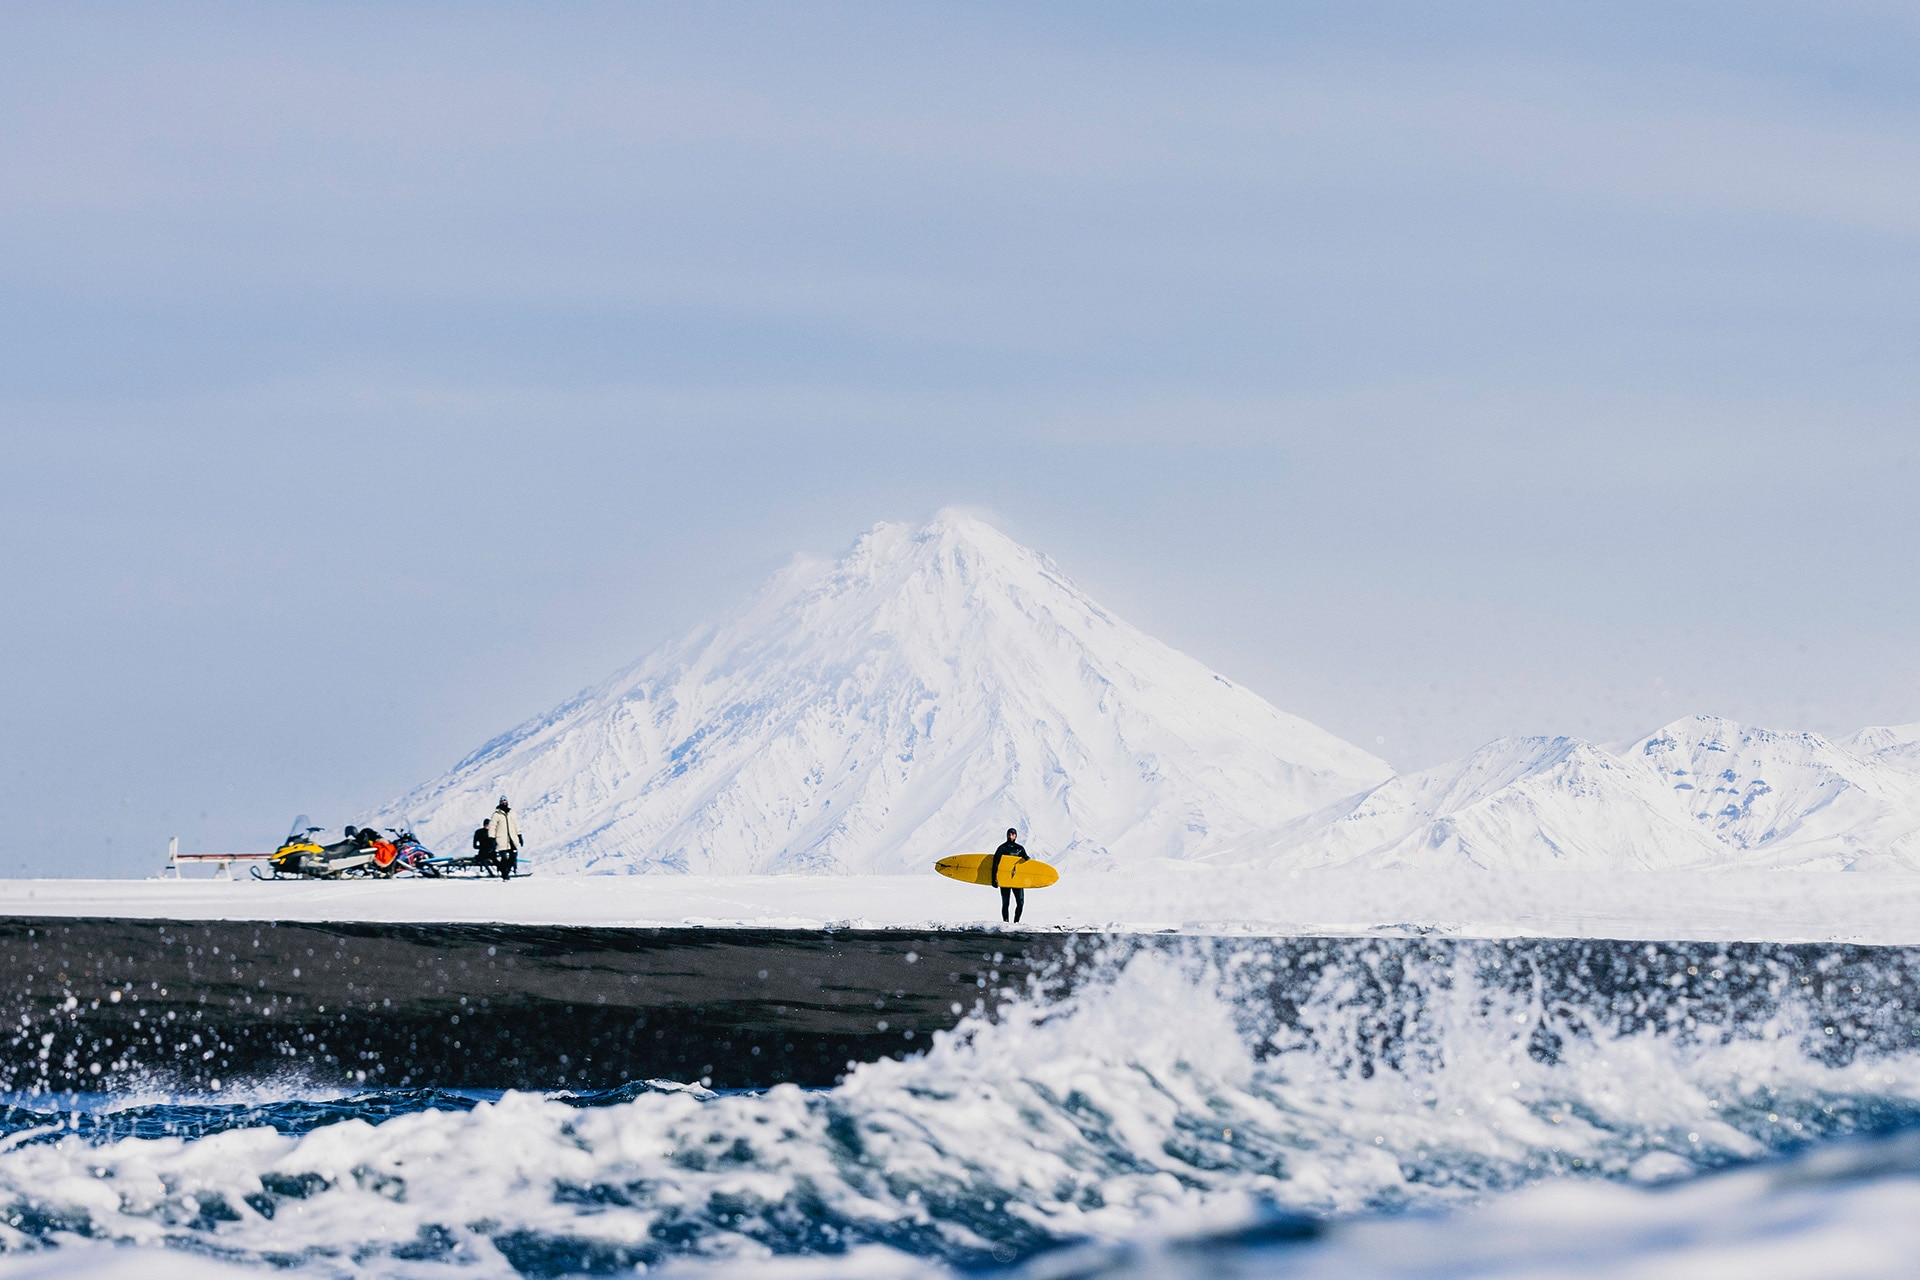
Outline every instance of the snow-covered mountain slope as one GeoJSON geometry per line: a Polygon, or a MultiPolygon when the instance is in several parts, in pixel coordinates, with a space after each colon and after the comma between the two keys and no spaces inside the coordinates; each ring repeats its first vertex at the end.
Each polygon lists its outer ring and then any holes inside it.
{"type": "Polygon", "coordinates": [[[1590,743],[1568,738],[1514,738],[1495,741],[1463,760],[1392,780],[1295,823],[1279,835],[1274,851],[1303,866],[1352,863],[1378,868],[1469,866],[1510,871],[1557,867],[1626,867],[1667,869],[1711,862],[1719,850],[1711,836],[1695,828],[1663,793],[1658,776],[1642,762],[1613,755],[1590,743]]]}
{"type": "Polygon", "coordinates": [[[1463,760],[1395,779],[1297,820],[1274,834],[1222,852],[1219,861],[1305,866],[1620,869],[1743,868],[1920,869],[1920,734],[1912,727],[1868,729],[1838,744],[1817,734],[1773,732],[1705,715],[1683,719],[1615,752],[1567,737],[1498,740],[1463,760]]]}
{"type": "Polygon", "coordinates": [[[1876,726],[1863,729],[1840,741],[1840,745],[1860,757],[1902,772],[1920,773],[1920,723],[1896,726],[1876,726]]]}
{"type": "Polygon", "coordinates": [[[1677,721],[1627,749],[1625,755],[1646,760],[1665,779],[1678,803],[1722,844],[1745,855],[1742,865],[1866,867],[1920,865],[1920,776],[1916,772],[1911,740],[1900,741],[1898,729],[1867,730],[1853,737],[1869,751],[1851,750],[1817,734],[1773,732],[1707,716],[1677,721]]]}
{"type": "Polygon", "coordinates": [[[903,871],[923,869],[945,854],[989,849],[1014,825],[1037,855],[1072,866],[1101,868],[1198,857],[1259,835],[1391,776],[1382,761],[1267,702],[1116,618],[1074,587],[1052,563],[964,513],[945,512],[924,527],[878,524],[839,563],[795,562],[734,617],[690,635],[484,747],[444,776],[386,807],[377,821],[410,820],[429,844],[457,850],[502,791],[511,797],[542,870],[621,872],[903,871]]]}

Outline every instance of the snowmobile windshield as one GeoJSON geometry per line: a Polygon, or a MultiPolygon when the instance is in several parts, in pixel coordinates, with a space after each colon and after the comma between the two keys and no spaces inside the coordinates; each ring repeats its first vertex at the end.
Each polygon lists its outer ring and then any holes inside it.
{"type": "Polygon", "coordinates": [[[288,842],[294,841],[304,836],[313,827],[310,817],[305,814],[300,814],[294,819],[288,834],[288,842]]]}

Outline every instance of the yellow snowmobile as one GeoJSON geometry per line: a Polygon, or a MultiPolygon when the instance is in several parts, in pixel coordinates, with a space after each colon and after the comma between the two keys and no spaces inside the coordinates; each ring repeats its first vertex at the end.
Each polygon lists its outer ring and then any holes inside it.
{"type": "Polygon", "coordinates": [[[323,846],[312,837],[322,829],[311,825],[305,814],[296,819],[288,836],[268,860],[272,876],[260,876],[257,867],[253,873],[263,879],[288,877],[331,878],[352,874],[367,874],[375,871],[375,850],[373,846],[379,835],[371,829],[345,828],[344,840],[323,846]]]}

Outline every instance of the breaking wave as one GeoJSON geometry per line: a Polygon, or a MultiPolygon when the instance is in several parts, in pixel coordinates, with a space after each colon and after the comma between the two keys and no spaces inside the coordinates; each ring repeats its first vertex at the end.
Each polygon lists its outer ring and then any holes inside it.
{"type": "Polygon", "coordinates": [[[784,1272],[814,1259],[834,1273],[913,1274],[1019,1266],[1059,1248],[1256,1230],[1272,1249],[1359,1216],[1461,1208],[1550,1179],[1652,1184],[1783,1155],[1841,1136],[1900,1132],[1920,1123],[1920,1077],[1906,953],[1850,953],[1802,963],[1759,949],[1513,951],[1496,944],[1430,950],[1417,941],[1346,943],[1337,963],[1303,963],[1299,945],[1221,940],[1112,945],[1080,958],[1073,982],[1041,977],[991,1014],[983,1006],[914,1057],[857,1064],[835,1088],[724,1093],[658,1080],[602,1093],[478,1095],[409,1090],[227,1101],[117,1096],[19,1100],[0,1115],[0,1248],[160,1246],[233,1262],[347,1275],[568,1275],[677,1264],[784,1272]]]}

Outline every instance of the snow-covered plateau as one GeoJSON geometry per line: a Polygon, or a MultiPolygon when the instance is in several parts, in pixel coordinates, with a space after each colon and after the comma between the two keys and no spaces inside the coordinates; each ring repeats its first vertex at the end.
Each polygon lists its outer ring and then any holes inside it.
{"type": "Polygon", "coordinates": [[[458,850],[501,792],[511,796],[542,873],[919,874],[942,856],[988,849],[1013,825],[1034,853],[1073,873],[1161,871],[1168,863],[1281,869],[1920,870],[1920,726],[1866,729],[1842,740],[1762,729],[1704,716],[1679,720],[1630,745],[1607,747],[1570,738],[1500,739],[1463,760],[1405,775],[1126,624],[1080,591],[1048,560],[964,512],[946,511],[924,526],[877,524],[837,563],[799,559],[729,618],[698,630],[476,751],[452,770],[371,815],[376,825],[410,824],[434,847],[458,850]]]}

